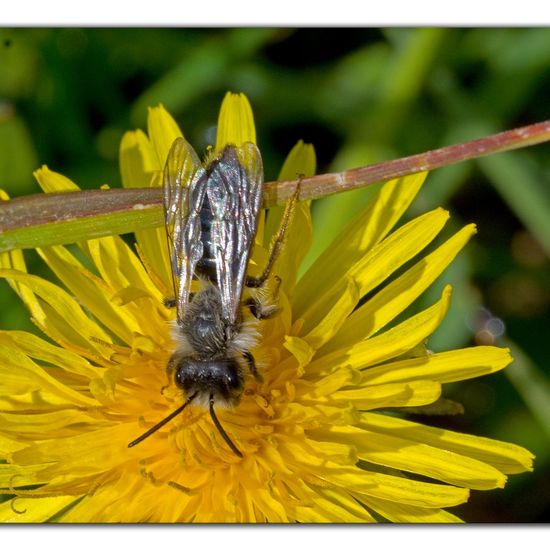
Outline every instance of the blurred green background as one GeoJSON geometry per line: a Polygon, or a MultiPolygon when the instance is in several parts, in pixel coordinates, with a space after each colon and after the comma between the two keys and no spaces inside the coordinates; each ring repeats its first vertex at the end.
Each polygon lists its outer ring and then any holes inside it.
{"type": "MultiPolygon", "coordinates": [[[[31,172],[43,164],[70,177],[84,188],[120,185],[117,158],[120,139],[125,130],[145,126],[147,107],[163,102],[180,124],[199,152],[213,141],[219,105],[226,91],[244,91],[252,102],[267,180],[275,179],[285,155],[299,138],[315,144],[319,172],[338,171],[420,152],[550,118],[550,29],[456,28],[206,29],[20,28],[0,30],[0,186],[13,197],[39,191],[31,172]]],[[[452,510],[469,522],[542,522],[550,520],[550,351],[550,144],[529,148],[433,171],[408,216],[413,216],[442,204],[453,216],[443,238],[467,222],[477,223],[478,235],[415,309],[434,302],[445,282],[454,284],[453,309],[429,345],[434,351],[486,342],[488,333],[503,334],[496,342],[514,347],[516,362],[506,372],[449,386],[446,395],[465,404],[464,416],[422,419],[429,423],[509,441],[525,446],[536,455],[535,473],[512,476],[504,491],[473,492],[469,503],[452,510]]],[[[374,191],[370,189],[343,194],[314,204],[315,241],[311,259],[374,191]]],[[[0,284],[0,328],[33,329],[26,314],[5,283],[0,284]]],[[[29,252],[29,270],[47,275],[44,266],[29,252]]]]}

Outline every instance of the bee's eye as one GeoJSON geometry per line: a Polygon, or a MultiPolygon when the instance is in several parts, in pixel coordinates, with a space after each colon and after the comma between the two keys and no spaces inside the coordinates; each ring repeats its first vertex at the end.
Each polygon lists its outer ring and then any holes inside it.
{"type": "Polygon", "coordinates": [[[232,389],[238,389],[242,386],[242,382],[240,377],[239,377],[235,372],[228,373],[227,378],[228,386],[232,389]]]}
{"type": "Polygon", "coordinates": [[[178,366],[175,375],[174,379],[177,386],[185,390],[189,390],[190,386],[196,378],[197,372],[196,364],[190,360],[184,359],[178,366]]]}

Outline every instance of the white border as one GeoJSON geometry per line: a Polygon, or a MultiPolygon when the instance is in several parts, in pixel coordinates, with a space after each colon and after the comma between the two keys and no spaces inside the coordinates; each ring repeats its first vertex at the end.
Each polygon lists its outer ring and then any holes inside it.
{"type": "Polygon", "coordinates": [[[468,0],[441,1],[435,0],[340,0],[336,2],[323,0],[195,0],[156,0],[152,2],[133,2],[121,0],[90,0],[86,1],[64,0],[19,0],[3,2],[0,18],[0,26],[200,26],[375,26],[547,26],[550,21],[550,3],[539,0],[496,0],[492,1],[468,0]]]}
{"type": "Polygon", "coordinates": [[[163,549],[181,548],[194,549],[221,548],[225,550],[272,549],[280,550],[282,544],[287,543],[296,548],[313,548],[317,550],[334,550],[343,546],[351,550],[367,548],[376,549],[406,548],[410,550],[462,550],[466,547],[479,548],[490,547],[521,548],[534,543],[532,547],[540,547],[539,540],[547,540],[549,526],[525,526],[513,527],[508,525],[482,526],[417,526],[395,525],[289,526],[221,526],[217,525],[129,526],[58,526],[48,525],[44,526],[3,526],[1,535],[4,547],[52,549],[58,550],[91,549],[97,550],[98,546],[108,548],[135,550],[156,548],[163,549]]]}

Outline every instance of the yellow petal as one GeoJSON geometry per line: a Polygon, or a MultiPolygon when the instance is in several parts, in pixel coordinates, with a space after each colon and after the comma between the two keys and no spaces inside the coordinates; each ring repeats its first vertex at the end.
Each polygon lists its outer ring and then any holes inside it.
{"type": "Polygon", "coordinates": [[[158,155],[146,135],[140,130],[126,132],[121,140],[119,154],[119,161],[122,183],[123,187],[134,188],[132,187],[140,188],[152,186],[154,174],[162,168],[159,163],[158,155]]]}
{"type": "Polygon", "coordinates": [[[366,252],[387,235],[407,209],[422,185],[426,177],[427,173],[422,173],[389,181],[383,185],[377,194],[347,225],[315,261],[299,280],[296,291],[296,304],[295,311],[301,311],[305,309],[305,304],[318,297],[319,291],[329,287],[328,280],[334,280],[334,271],[336,265],[342,274],[347,272],[355,263],[363,258],[366,252]]]}
{"type": "Polygon", "coordinates": [[[168,153],[175,139],[183,135],[178,125],[173,118],[163,106],[161,105],[153,108],[149,108],[147,121],[149,138],[157,157],[157,170],[163,170],[168,153]]]}
{"type": "Polygon", "coordinates": [[[423,523],[427,524],[438,523],[463,523],[460,519],[454,515],[444,510],[439,509],[421,508],[417,506],[412,506],[380,499],[370,496],[360,495],[356,495],[357,499],[378,514],[392,522],[399,523],[423,523]]]}
{"type": "MultiPolygon", "coordinates": [[[[161,168],[157,153],[148,138],[141,130],[133,132],[126,132],[122,139],[120,146],[120,168],[123,187],[147,187],[161,184],[161,168]]],[[[136,240],[142,253],[147,260],[147,267],[149,271],[153,271],[162,282],[163,286],[167,289],[171,288],[171,278],[166,241],[166,235],[164,227],[156,229],[136,232],[136,240]]]]}
{"type": "Polygon", "coordinates": [[[114,304],[110,298],[114,291],[110,289],[103,280],[85,270],[81,264],[64,247],[54,246],[39,251],[40,256],[56,275],[59,279],[88,311],[93,314],[95,318],[125,342],[131,344],[134,332],[138,331],[139,327],[135,320],[114,304]]]}
{"type": "Polygon", "coordinates": [[[437,400],[441,394],[441,384],[430,380],[422,380],[422,381],[387,384],[383,384],[374,386],[369,385],[361,388],[339,390],[332,397],[333,400],[347,403],[351,403],[360,410],[368,410],[380,408],[420,406],[430,404],[437,400]]]}
{"type": "Polygon", "coordinates": [[[439,484],[422,482],[385,474],[350,468],[349,467],[331,468],[328,464],[323,477],[339,486],[344,487],[355,492],[402,503],[431,508],[437,508],[457,505],[467,501],[469,494],[468,489],[439,484]]]}
{"type": "Polygon", "coordinates": [[[348,347],[325,354],[326,347],[317,353],[314,360],[309,367],[309,372],[316,370],[322,371],[339,364],[347,364],[359,368],[374,365],[402,355],[411,350],[423,342],[437,329],[444,318],[449,308],[452,289],[448,284],[443,290],[441,300],[432,306],[379,335],[370,338],[348,347]]]}
{"type": "Polygon", "coordinates": [[[507,366],[512,360],[508,349],[486,346],[478,346],[470,348],[432,354],[422,357],[415,358],[392,362],[382,366],[368,368],[362,371],[363,375],[363,382],[370,385],[426,379],[438,381],[442,383],[454,382],[480,376],[501,370],[507,366]]]}
{"type": "Polygon", "coordinates": [[[303,506],[299,507],[297,520],[302,522],[307,521],[317,523],[371,523],[375,521],[366,510],[351,496],[347,492],[338,489],[322,488],[316,488],[317,494],[312,498],[310,508],[303,506]]]}
{"type": "Polygon", "coordinates": [[[360,373],[354,369],[344,367],[334,371],[331,375],[329,375],[324,377],[316,382],[312,391],[308,391],[300,394],[301,399],[314,399],[325,396],[330,395],[339,390],[343,387],[351,385],[355,385],[360,378],[360,373]]]}
{"type": "Polygon", "coordinates": [[[158,229],[136,232],[137,248],[138,254],[155,285],[162,293],[164,297],[170,297],[173,293],[172,274],[170,268],[169,249],[168,249],[166,232],[165,228],[156,228],[158,229]]]}
{"type": "MultiPolygon", "coordinates": [[[[442,228],[448,219],[448,213],[441,209],[437,209],[411,221],[393,233],[370,250],[348,270],[347,275],[353,278],[357,283],[359,292],[358,297],[363,296],[383,282],[393,273],[422,250],[432,241],[442,228]]],[[[334,300],[339,298],[334,296],[334,288],[342,276],[341,266],[334,264],[331,269],[333,276],[325,274],[328,290],[317,287],[317,297],[300,310],[300,296],[296,296],[296,308],[294,312],[296,317],[305,319],[303,331],[306,332],[319,323],[320,318],[334,307],[334,300]]],[[[345,316],[352,312],[357,302],[349,307],[345,316]]],[[[315,295],[314,288],[309,291],[315,295]]],[[[368,332],[368,327],[363,327],[364,333],[366,328],[368,332]]]]}
{"type": "MultiPolygon", "coordinates": [[[[365,461],[422,475],[454,485],[479,490],[490,490],[504,487],[507,477],[493,467],[482,462],[457,454],[420,444],[413,445],[397,438],[390,441],[379,434],[370,440],[370,450],[358,451],[358,456],[365,461]]],[[[371,434],[366,433],[366,438],[371,434]]]]}
{"type": "Polygon", "coordinates": [[[304,340],[300,338],[296,337],[289,336],[285,336],[284,347],[289,350],[292,354],[298,361],[299,366],[302,367],[308,364],[313,356],[314,352],[313,348],[304,340]]]}
{"type": "Polygon", "coordinates": [[[412,441],[420,442],[446,449],[474,458],[492,465],[505,474],[514,474],[532,470],[533,455],[525,449],[516,445],[482,437],[454,432],[450,430],[432,427],[402,419],[378,414],[365,413],[361,415],[362,421],[360,425],[372,431],[383,433],[395,434],[401,437],[406,437],[412,441]]]}
{"type": "Polygon", "coordinates": [[[404,310],[434,281],[453,260],[475,232],[475,226],[470,224],[458,232],[433,252],[418,262],[404,273],[385,287],[349,316],[337,335],[326,346],[323,352],[328,352],[351,345],[377,332],[404,310]]]}
{"type": "MultiPolygon", "coordinates": [[[[156,499],[158,495],[158,488],[147,482],[144,477],[138,475],[134,472],[128,473],[123,471],[116,481],[107,483],[101,486],[92,494],[84,496],[80,501],[61,517],[62,523],[82,523],[82,518],[88,518],[87,523],[118,523],[122,522],[137,523],[135,518],[143,514],[150,521],[154,521],[152,511],[159,508],[156,499]]],[[[170,493],[164,492],[163,501],[170,507],[170,493]]],[[[185,495],[181,494],[180,498],[184,499],[185,495]]],[[[179,496],[178,491],[172,491],[179,496]]]]}
{"type": "Polygon", "coordinates": [[[339,523],[333,519],[332,515],[320,510],[320,508],[317,504],[312,502],[309,506],[297,506],[295,513],[295,521],[296,521],[302,524],[312,524],[335,523],[339,523]]]}
{"type": "Polygon", "coordinates": [[[162,300],[162,296],[151,280],[139,259],[122,239],[118,237],[106,237],[99,239],[95,239],[87,242],[86,248],[98,269],[102,278],[114,289],[119,290],[130,287],[140,289],[157,300],[162,300]]]}
{"type": "Polygon", "coordinates": [[[238,94],[227,92],[224,98],[219,115],[215,151],[221,151],[228,144],[233,144],[239,146],[247,142],[256,143],[256,134],[252,110],[249,102],[246,96],[241,93],[238,94]]]}
{"type": "Polygon", "coordinates": [[[259,516],[271,523],[286,522],[288,520],[285,508],[282,504],[273,498],[269,490],[269,485],[266,485],[265,470],[258,468],[257,462],[252,462],[247,470],[249,476],[242,476],[240,480],[250,500],[260,512],[259,516]]]}
{"type": "MultiPolygon", "coordinates": [[[[299,201],[294,207],[292,217],[287,229],[285,241],[282,251],[276,265],[276,272],[281,278],[281,288],[288,296],[292,296],[294,286],[297,278],[300,265],[311,244],[312,234],[312,227],[310,211],[310,201],[299,201]]],[[[312,145],[306,144],[300,140],[292,149],[286,159],[278,178],[279,181],[297,179],[301,176],[307,177],[315,175],[316,165],[315,151],[312,145]]],[[[272,238],[278,231],[284,211],[284,206],[270,208],[265,225],[265,246],[268,247],[272,238]]]]}
{"type": "Polygon", "coordinates": [[[8,457],[15,451],[25,447],[27,443],[23,443],[0,435],[0,457],[3,461],[8,457]]]}
{"type": "Polygon", "coordinates": [[[11,270],[0,270],[0,276],[13,280],[25,286],[37,296],[43,300],[42,307],[44,311],[44,320],[36,320],[42,322],[41,327],[49,336],[59,341],[68,341],[78,347],[100,355],[111,355],[104,347],[97,343],[97,341],[110,342],[110,337],[92,320],[86,315],[74,299],[55,284],[35,276],[11,270]]]}
{"type": "Polygon", "coordinates": [[[309,437],[320,437],[324,440],[333,441],[350,445],[356,445],[358,457],[368,462],[437,479],[449,484],[481,490],[486,490],[503,487],[507,477],[492,466],[466,456],[420,442],[412,442],[408,438],[397,435],[389,435],[348,426],[332,426],[320,432],[315,432],[309,437]]]}
{"type": "Polygon", "coordinates": [[[457,505],[466,501],[469,494],[468,489],[439,484],[422,482],[391,475],[374,472],[353,466],[346,466],[324,459],[313,452],[308,452],[307,448],[290,440],[286,439],[279,449],[287,464],[294,464],[305,472],[311,472],[313,482],[317,477],[320,485],[331,484],[346,490],[390,500],[423,507],[437,508],[457,505]]]}
{"type": "Polygon", "coordinates": [[[87,241],[83,246],[92,259],[109,290],[112,303],[109,310],[116,311],[122,318],[122,324],[127,323],[127,330],[138,332],[164,345],[166,337],[164,324],[168,313],[163,305],[164,296],[154,284],[142,263],[125,242],[119,237],[108,237],[87,241]],[[130,288],[135,297],[143,296],[128,304],[120,300],[120,292],[127,292],[130,288]]]}
{"type": "MultiPolygon", "coordinates": [[[[20,437],[26,440],[31,440],[42,439],[45,437],[64,437],[68,435],[72,435],[80,429],[84,424],[93,425],[98,421],[91,417],[87,417],[80,411],[66,409],[62,411],[46,412],[38,414],[27,414],[23,420],[21,413],[0,413],[0,418],[3,428],[7,433],[11,433],[15,438],[20,437]]],[[[25,483],[17,479],[18,486],[29,485],[37,479],[35,477],[32,482],[25,483]]],[[[42,465],[40,469],[44,469],[42,465]]]]}
{"type": "Polygon", "coordinates": [[[104,369],[93,366],[89,362],[79,355],[73,352],[54,345],[41,338],[30,333],[19,331],[7,331],[5,332],[0,332],[7,345],[15,347],[24,353],[31,357],[50,364],[62,369],[68,372],[89,378],[99,377],[104,369]]]}
{"type": "Polygon", "coordinates": [[[301,177],[309,177],[314,175],[316,171],[316,157],[315,150],[312,144],[304,143],[303,140],[299,140],[290,151],[285,160],[277,178],[278,181],[297,180],[301,177]]]}
{"type": "Polygon", "coordinates": [[[40,464],[27,466],[22,467],[22,466],[6,463],[0,463],[0,487],[6,487],[12,494],[16,487],[22,487],[36,483],[35,473],[44,467],[44,466],[40,464]]]}
{"type": "Polygon", "coordinates": [[[412,220],[394,232],[374,247],[348,271],[360,284],[360,293],[364,295],[384,281],[395,271],[431,243],[447,222],[449,215],[447,211],[438,208],[412,220]]]}
{"type": "Polygon", "coordinates": [[[52,497],[39,498],[41,499],[20,497],[4,502],[0,504],[0,523],[42,523],[47,521],[61,510],[78,499],[73,496],[56,496],[52,497]]]}
{"type": "Polygon", "coordinates": [[[76,479],[85,475],[95,474],[111,470],[119,463],[123,463],[132,458],[127,447],[131,432],[131,428],[125,424],[112,424],[104,428],[99,428],[88,432],[82,431],[75,435],[63,438],[63,445],[59,445],[59,439],[51,439],[36,443],[12,454],[13,463],[26,464],[42,463],[48,465],[36,475],[38,480],[47,481],[53,475],[61,475],[76,479]]]}
{"type": "Polygon", "coordinates": [[[308,323],[302,330],[304,333],[308,328],[312,327],[310,331],[302,337],[313,349],[318,349],[331,339],[338,331],[350,313],[359,301],[360,295],[360,291],[359,286],[355,278],[350,275],[342,279],[340,283],[331,288],[329,292],[325,294],[325,299],[324,303],[330,303],[330,307],[326,307],[324,317],[315,319],[314,322],[308,323]]]}
{"type": "Polygon", "coordinates": [[[76,191],[81,189],[67,177],[51,170],[45,165],[33,173],[42,190],[47,193],[55,192],[76,191]]]}
{"type": "Polygon", "coordinates": [[[1,395],[10,395],[14,396],[33,391],[39,394],[44,394],[43,399],[47,401],[50,394],[67,403],[80,406],[97,405],[96,401],[88,397],[81,392],[72,389],[66,384],[59,381],[19,350],[13,346],[9,336],[4,333],[0,333],[0,372],[2,380],[1,395]]]}

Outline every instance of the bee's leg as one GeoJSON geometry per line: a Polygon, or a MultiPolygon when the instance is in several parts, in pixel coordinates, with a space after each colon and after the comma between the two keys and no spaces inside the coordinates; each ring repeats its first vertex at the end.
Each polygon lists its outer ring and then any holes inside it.
{"type": "MultiPolygon", "coordinates": [[[[163,304],[166,308],[171,309],[175,308],[177,306],[177,302],[176,298],[167,297],[163,299],[163,304]]],[[[190,293],[189,296],[189,300],[193,300],[194,293],[190,293]]]]}
{"type": "Polygon", "coordinates": [[[175,370],[178,362],[178,358],[176,354],[173,354],[169,360],[166,367],[166,374],[169,380],[171,380],[175,370]]]}
{"type": "Polygon", "coordinates": [[[247,362],[248,367],[250,371],[258,382],[262,382],[262,377],[261,375],[256,368],[255,361],[253,356],[250,352],[246,351],[243,351],[242,354],[245,359],[247,362]]]}
{"type": "Polygon", "coordinates": [[[174,377],[174,373],[177,367],[178,362],[176,354],[173,354],[169,360],[166,367],[167,384],[161,387],[161,394],[164,394],[164,392],[171,384],[174,377]]]}
{"type": "Polygon", "coordinates": [[[278,311],[278,306],[273,304],[267,306],[254,298],[250,298],[244,302],[244,306],[248,307],[253,316],[260,320],[268,319],[274,316],[278,311]]]}
{"type": "Polygon", "coordinates": [[[279,228],[272,242],[268,262],[262,274],[258,277],[247,277],[245,286],[257,288],[262,286],[267,279],[280,252],[284,241],[284,237],[291,218],[295,203],[298,199],[300,189],[301,179],[300,179],[293,194],[288,200],[286,204],[279,228]]]}
{"type": "Polygon", "coordinates": [[[176,299],[174,298],[168,298],[168,297],[163,300],[163,304],[166,308],[171,309],[175,308],[177,304],[176,299]]]}
{"type": "MultiPolygon", "coordinates": [[[[275,276],[276,286],[269,300],[264,297],[260,298],[255,296],[248,298],[243,304],[248,307],[253,316],[260,320],[267,319],[273,317],[279,310],[277,303],[277,299],[281,282],[281,278],[279,276],[275,276]]],[[[257,290],[260,294],[263,289],[257,290]]]]}

